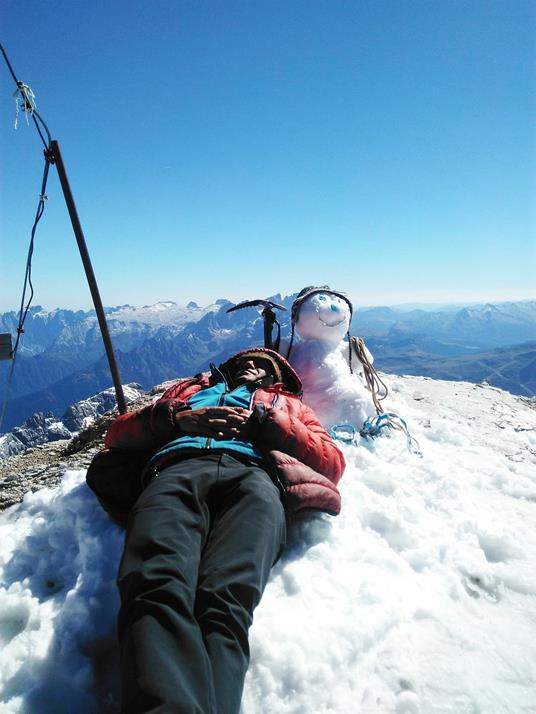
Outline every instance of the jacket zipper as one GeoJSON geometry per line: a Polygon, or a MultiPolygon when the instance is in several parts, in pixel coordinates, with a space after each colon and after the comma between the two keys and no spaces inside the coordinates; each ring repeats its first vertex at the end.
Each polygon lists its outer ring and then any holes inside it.
{"type": "MultiPolygon", "coordinates": [[[[217,406],[224,406],[225,397],[228,392],[228,385],[226,380],[222,372],[211,364],[212,369],[217,371],[222,378],[222,380],[225,386],[224,391],[219,397],[217,406]]],[[[206,440],[204,448],[209,450],[213,437],[206,437],[206,440]]]]}

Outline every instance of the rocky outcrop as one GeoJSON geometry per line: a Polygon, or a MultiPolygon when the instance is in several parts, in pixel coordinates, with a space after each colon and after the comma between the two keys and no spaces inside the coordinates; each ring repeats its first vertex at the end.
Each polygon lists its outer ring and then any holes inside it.
{"type": "Polygon", "coordinates": [[[16,427],[9,433],[0,438],[0,458],[18,455],[37,445],[71,438],[72,434],[68,428],[51,413],[37,412],[30,417],[20,426],[16,427]]]}
{"type": "MultiPolygon", "coordinates": [[[[64,425],[72,433],[78,432],[90,426],[97,418],[114,409],[116,405],[116,397],[114,388],[110,388],[102,391],[95,395],[86,399],[79,401],[67,408],[62,418],[64,425]]],[[[125,401],[132,402],[140,398],[146,392],[138,383],[132,383],[124,386],[125,401]]]]}
{"type": "MultiPolygon", "coordinates": [[[[98,417],[87,427],[74,436],[67,432],[69,437],[26,448],[24,453],[8,456],[0,461],[0,511],[21,501],[25,493],[47,487],[51,488],[57,486],[66,470],[73,469],[87,468],[93,457],[103,445],[104,435],[109,425],[118,414],[115,408],[98,417]]],[[[168,383],[157,386],[151,392],[140,394],[127,405],[129,410],[139,409],[148,404],[164,391],[168,383]]]]}
{"type": "MultiPolygon", "coordinates": [[[[80,431],[90,426],[96,419],[114,408],[116,403],[115,389],[109,388],[87,399],[82,400],[70,406],[60,420],[50,412],[37,412],[7,434],[0,437],[0,459],[25,453],[28,449],[52,442],[70,439],[80,431]]],[[[123,386],[126,402],[132,402],[145,393],[139,384],[134,383],[123,386]]]]}

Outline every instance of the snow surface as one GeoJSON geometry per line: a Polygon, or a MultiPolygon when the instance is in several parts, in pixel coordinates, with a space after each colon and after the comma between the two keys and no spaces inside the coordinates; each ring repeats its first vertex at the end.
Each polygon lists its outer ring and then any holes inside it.
{"type": "MultiPolygon", "coordinates": [[[[251,630],[252,657],[243,699],[242,714],[492,714],[536,712],[536,468],[536,410],[505,392],[488,387],[414,377],[390,378],[391,408],[405,417],[422,450],[422,459],[407,450],[403,433],[343,447],[349,464],[341,485],[344,509],[339,517],[318,516],[295,525],[284,558],[276,565],[251,630]]],[[[0,711],[32,714],[117,711],[117,656],[114,623],[118,602],[114,581],[123,538],[121,530],[109,521],[84,483],[83,471],[66,472],[60,488],[28,494],[22,504],[0,515],[0,711]]]]}

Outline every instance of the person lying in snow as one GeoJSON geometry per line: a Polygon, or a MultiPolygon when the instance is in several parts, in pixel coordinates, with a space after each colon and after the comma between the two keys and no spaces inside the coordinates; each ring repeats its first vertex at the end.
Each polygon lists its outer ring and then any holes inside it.
{"type": "Polygon", "coordinates": [[[286,515],[309,507],[335,514],[340,510],[340,496],[336,487],[344,469],[344,458],[311,409],[300,402],[301,381],[287,361],[274,351],[258,348],[239,353],[208,373],[177,382],[154,404],[139,411],[118,416],[106,433],[106,447],[155,451],[145,471],[146,486],[132,510],[127,524],[125,547],[118,577],[121,605],[118,622],[121,659],[122,711],[131,714],[146,712],[203,712],[209,714],[238,714],[249,657],[248,634],[254,609],[260,600],[271,569],[285,545],[286,515]]]}

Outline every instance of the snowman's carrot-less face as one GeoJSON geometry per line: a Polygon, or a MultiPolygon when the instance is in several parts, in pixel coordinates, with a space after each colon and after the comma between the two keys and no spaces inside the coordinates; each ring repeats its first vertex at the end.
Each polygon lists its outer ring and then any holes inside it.
{"type": "Polygon", "coordinates": [[[348,331],[351,315],[347,301],[331,293],[319,292],[305,298],[300,306],[295,328],[296,334],[303,339],[314,339],[335,344],[339,343],[344,337],[348,331]]]}

